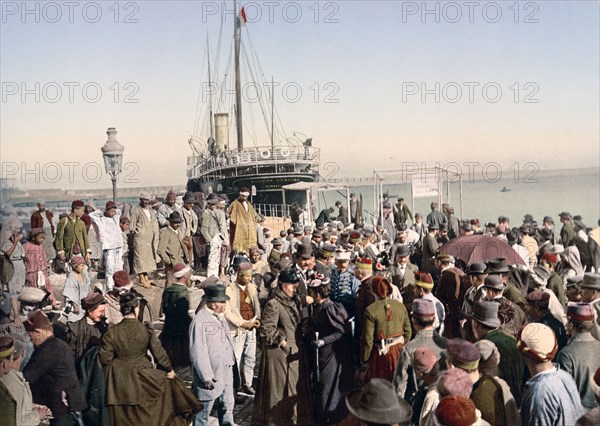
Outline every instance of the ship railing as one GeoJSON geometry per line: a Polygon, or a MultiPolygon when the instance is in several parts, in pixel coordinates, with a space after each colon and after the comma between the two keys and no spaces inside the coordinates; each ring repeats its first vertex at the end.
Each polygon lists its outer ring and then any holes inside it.
{"type": "Polygon", "coordinates": [[[209,173],[215,170],[230,166],[248,166],[267,163],[269,164],[289,162],[301,162],[318,163],[320,160],[320,149],[311,147],[302,147],[290,146],[276,147],[267,146],[263,147],[256,147],[233,150],[229,150],[207,158],[196,156],[188,157],[187,161],[188,177],[209,173]]]}
{"type": "Polygon", "coordinates": [[[253,205],[256,212],[261,214],[267,217],[278,217],[280,218],[285,217],[289,217],[290,213],[290,205],[276,204],[262,204],[258,203],[253,205]]]}

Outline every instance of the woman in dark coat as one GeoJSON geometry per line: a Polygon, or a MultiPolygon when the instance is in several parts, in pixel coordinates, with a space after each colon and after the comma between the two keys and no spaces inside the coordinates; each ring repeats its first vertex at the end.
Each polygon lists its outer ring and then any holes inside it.
{"type": "Polygon", "coordinates": [[[152,329],[137,320],[139,301],[135,294],[128,292],[120,296],[120,305],[124,320],[111,328],[104,336],[98,358],[100,363],[106,367],[106,404],[108,405],[112,426],[131,425],[159,426],[168,425],[188,425],[191,415],[199,410],[200,404],[190,391],[176,382],[175,375],[168,357],[152,329]],[[151,353],[158,368],[154,369],[146,354],[148,349],[151,353]],[[174,391],[178,401],[185,399],[185,404],[174,406],[174,391]]]}
{"type": "Polygon", "coordinates": [[[279,274],[277,287],[273,292],[273,296],[266,304],[261,318],[262,324],[259,330],[261,339],[263,343],[258,384],[253,413],[253,422],[262,425],[305,425],[312,424],[310,416],[310,401],[300,336],[298,330],[302,310],[300,301],[296,293],[300,277],[294,269],[286,269],[279,274]]]}
{"type": "MultiPolygon", "coordinates": [[[[348,314],[341,304],[331,301],[329,297],[329,280],[322,277],[316,276],[309,284],[308,293],[314,300],[315,307],[310,320],[306,340],[318,353],[319,379],[315,414],[316,412],[316,424],[331,424],[338,423],[346,417],[347,411],[345,400],[345,394],[355,388],[351,336],[347,331],[348,314]]],[[[316,367],[314,351],[311,351],[312,369],[316,367]]]]}

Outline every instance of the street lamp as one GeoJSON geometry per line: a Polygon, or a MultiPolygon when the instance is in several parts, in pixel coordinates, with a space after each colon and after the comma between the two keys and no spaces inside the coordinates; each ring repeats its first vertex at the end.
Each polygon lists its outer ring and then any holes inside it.
{"type": "Polygon", "coordinates": [[[111,176],[112,183],[113,201],[117,202],[117,183],[118,175],[121,171],[122,167],[122,160],[124,148],[116,139],[116,134],[117,132],[115,128],[108,128],[107,132],[108,140],[101,149],[107,174],[111,176]]]}

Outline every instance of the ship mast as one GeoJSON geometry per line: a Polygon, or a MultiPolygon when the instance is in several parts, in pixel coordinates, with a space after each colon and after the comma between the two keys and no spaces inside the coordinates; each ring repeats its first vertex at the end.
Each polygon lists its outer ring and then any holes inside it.
{"type": "Polygon", "coordinates": [[[241,28],[241,17],[237,17],[237,2],[234,0],[234,12],[236,15],[234,22],[235,62],[235,81],[236,103],[235,108],[238,149],[243,149],[243,138],[242,115],[241,83],[240,72],[240,50],[241,28]]]}
{"type": "Polygon", "coordinates": [[[208,37],[207,38],[207,50],[208,66],[209,100],[209,118],[210,136],[209,140],[214,141],[214,121],[213,109],[212,86],[211,74],[210,55],[210,50],[209,46],[208,37]]]}

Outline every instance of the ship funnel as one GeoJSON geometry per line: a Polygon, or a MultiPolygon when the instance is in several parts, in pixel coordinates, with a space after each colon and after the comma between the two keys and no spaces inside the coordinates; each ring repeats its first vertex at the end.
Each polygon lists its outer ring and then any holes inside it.
{"type": "Polygon", "coordinates": [[[228,148],[228,113],[218,113],[214,115],[215,121],[216,148],[217,153],[225,152],[228,148]]]}

